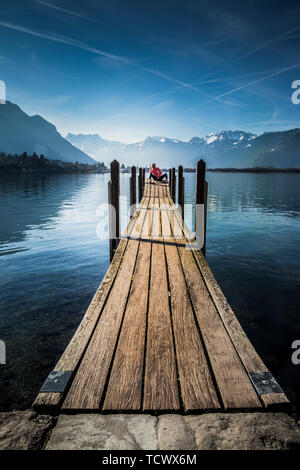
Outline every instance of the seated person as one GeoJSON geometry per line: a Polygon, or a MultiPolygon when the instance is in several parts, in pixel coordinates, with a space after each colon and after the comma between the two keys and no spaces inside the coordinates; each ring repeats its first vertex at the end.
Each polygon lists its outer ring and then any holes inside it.
{"type": "Polygon", "coordinates": [[[151,168],[150,171],[150,180],[152,179],[155,181],[159,181],[161,182],[164,178],[164,182],[168,183],[167,176],[167,174],[165,173],[163,174],[161,170],[157,167],[155,163],[153,163],[151,168]]]}

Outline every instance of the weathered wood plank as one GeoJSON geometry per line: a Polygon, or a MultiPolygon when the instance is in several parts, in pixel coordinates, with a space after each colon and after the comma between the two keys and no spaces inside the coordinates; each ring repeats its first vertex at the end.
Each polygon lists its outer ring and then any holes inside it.
{"type": "MultiPolygon", "coordinates": [[[[95,328],[103,307],[108,296],[123,258],[124,253],[127,246],[127,240],[122,239],[118,246],[112,261],[105,276],[95,294],[90,305],[70,342],[53,370],[58,371],[65,370],[74,372],[78,364],[82,357],[95,328]]],[[[64,397],[65,393],[40,392],[37,396],[33,404],[33,408],[58,408],[64,397]]],[[[125,233],[129,236],[140,214],[140,210],[137,210],[127,226],[125,233]]],[[[142,198],[141,205],[148,203],[146,198],[142,198]]]]}
{"type": "Polygon", "coordinates": [[[136,222],[133,227],[130,233],[130,236],[134,238],[138,238],[141,236],[142,228],[143,230],[144,221],[147,215],[148,207],[150,198],[144,198],[142,203],[139,208],[139,212],[136,218],[136,222]]]}
{"type": "Polygon", "coordinates": [[[146,355],[144,394],[143,410],[179,410],[180,406],[177,379],[176,374],[176,368],[173,339],[170,316],[168,290],[164,251],[163,244],[152,243],[152,249],[150,291],[149,296],[148,327],[146,355]]]}
{"type": "Polygon", "coordinates": [[[164,203],[164,198],[161,198],[160,200],[160,204],[163,210],[161,210],[161,216],[162,236],[166,238],[172,237],[171,236],[171,226],[166,208],[166,206],[164,203]]]}
{"type": "Polygon", "coordinates": [[[64,402],[62,409],[84,409],[89,410],[98,409],[100,404],[115,345],[128,295],[138,248],[138,242],[129,240],[127,248],[125,252],[124,259],[110,295],[104,308],[95,331],[82,360],[67,396],[64,402]]]}
{"type": "MultiPolygon", "coordinates": [[[[248,374],[255,372],[267,372],[268,370],[246,335],[223,293],[213,275],[202,252],[198,250],[191,250],[194,256],[203,279],[203,288],[207,290],[213,301],[216,309],[241,360],[248,374]]],[[[265,407],[276,407],[284,406],[290,402],[284,393],[277,393],[275,394],[264,394],[260,397],[265,407]]],[[[189,241],[193,238],[185,224],[182,220],[179,212],[175,215],[183,225],[187,242],[191,245],[189,241]]],[[[166,202],[170,204],[169,198],[166,202]]]]}
{"type": "Polygon", "coordinates": [[[179,251],[188,287],[200,329],[215,377],[225,409],[252,408],[260,408],[261,404],[250,380],[224,326],[204,284],[191,252],[185,248],[179,247],[179,251]]]}
{"type": "MultiPolygon", "coordinates": [[[[99,408],[100,403],[105,385],[122,319],[132,278],[134,268],[139,244],[134,240],[129,240],[123,258],[122,262],[110,294],[104,307],[96,328],[84,355],[63,405],[61,409],[84,409],[91,410],[99,408]]],[[[145,213],[142,209],[138,218],[142,218],[145,213]]]]}
{"type": "MultiPolygon", "coordinates": [[[[223,293],[213,275],[203,255],[199,252],[195,252],[194,254],[204,280],[206,286],[218,310],[219,314],[238,353],[248,373],[259,372],[266,372],[268,369],[261,359],[246,335],[223,293]]],[[[279,393],[277,394],[265,394],[261,395],[261,399],[263,402],[265,407],[272,407],[278,405],[284,405],[290,402],[284,393],[279,393]]]]}
{"type": "Polygon", "coordinates": [[[146,322],[148,295],[148,287],[150,268],[151,248],[151,244],[146,242],[141,242],[139,249],[136,266],[133,276],[133,280],[119,340],[106,393],[103,410],[107,411],[112,410],[140,410],[142,402],[142,389],[145,340],[146,322]]]}
{"type": "Polygon", "coordinates": [[[198,410],[219,409],[220,405],[211,376],[195,320],[190,300],[185,283],[178,254],[177,247],[166,244],[165,246],[170,284],[172,317],[174,332],[181,392],[185,412],[198,410]]]}
{"type": "MultiPolygon", "coordinates": [[[[103,306],[109,293],[121,263],[121,261],[127,245],[127,240],[121,239],[109,268],[105,276],[95,294],[81,322],[67,347],[53,370],[58,371],[66,370],[67,371],[75,371],[76,368],[83,354],[93,332],[103,306]]],[[[63,398],[64,393],[52,393],[40,392],[37,396],[33,404],[34,408],[44,407],[51,408],[55,408],[59,406],[63,398]]]]}
{"type": "MultiPolygon", "coordinates": [[[[152,227],[151,234],[151,238],[154,239],[159,239],[161,236],[161,230],[160,215],[159,198],[156,196],[154,200],[153,211],[152,227]]],[[[159,193],[159,187],[158,187],[156,192],[159,193]]]]}
{"type": "Polygon", "coordinates": [[[260,408],[261,404],[250,380],[246,373],[237,353],[232,344],[229,336],[208,293],[192,253],[191,251],[180,245],[178,250],[187,286],[197,319],[199,328],[203,339],[225,409],[244,408],[260,408]]]}

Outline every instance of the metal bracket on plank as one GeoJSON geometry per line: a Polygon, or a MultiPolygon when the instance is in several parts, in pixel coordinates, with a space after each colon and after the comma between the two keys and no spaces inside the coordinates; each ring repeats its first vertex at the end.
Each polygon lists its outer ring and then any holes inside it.
{"type": "Polygon", "coordinates": [[[249,373],[249,376],[258,394],[260,395],[272,393],[284,393],[280,386],[277,382],[273,376],[270,371],[261,372],[249,373]]]}
{"type": "Polygon", "coordinates": [[[40,390],[40,392],[50,392],[63,393],[65,390],[70,380],[73,373],[73,371],[52,371],[48,376],[42,386],[40,390]]]}

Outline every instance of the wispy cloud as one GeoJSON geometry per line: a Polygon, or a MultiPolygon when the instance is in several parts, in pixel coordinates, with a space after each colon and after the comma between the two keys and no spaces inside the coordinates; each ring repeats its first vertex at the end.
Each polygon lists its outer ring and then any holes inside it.
{"type": "Polygon", "coordinates": [[[62,43],[99,55],[105,57],[127,64],[131,64],[131,61],[121,56],[115,55],[99,49],[91,47],[84,43],[75,39],[60,35],[56,33],[48,32],[50,33],[36,31],[19,25],[7,22],[0,21],[0,26],[1,26],[28,34],[55,42],[62,43]]]}
{"type": "Polygon", "coordinates": [[[247,78],[252,76],[256,76],[263,75],[268,73],[272,73],[278,70],[279,69],[274,69],[270,70],[260,71],[245,73],[247,74],[241,74],[228,77],[224,76],[210,79],[206,80],[203,80],[191,83],[191,84],[195,86],[197,85],[210,84],[219,83],[219,82],[223,83],[227,81],[234,81],[238,80],[242,78],[247,78]]]}
{"type": "Polygon", "coordinates": [[[276,71],[277,72],[272,73],[260,78],[249,82],[245,84],[228,91],[215,96],[211,99],[203,103],[192,108],[193,109],[199,108],[204,106],[214,101],[216,101],[225,96],[227,96],[244,89],[257,84],[274,77],[279,75],[287,71],[295,69],[300,67],[300,62],[281,69],[276,71]]]}
{"type": "MultiPolygon", "coordinates": [[[[145,67],[139,66],[140,69],[152,74],[172,83],[174,83],[184,88],[189,89],[208,98],[213,98],[211,97],[213,96],[206,92],[201,89],[196,87],[189,83],[184,82],[173,77],[163,72],[153,69],[145,67]]],[[[220,99],[222,98],[216,98],[217,100],[229,105],[233,106],[236,104],[235,103],[222,100],[220,99]]]]}
{"type": "Polygon", "coordinates": [[[61,12],[84,19],[89,20],[87,21],[97,22],[97,20],[89,16],[82,14],[78,12],[69,10],[58,6],[54,4],[41,0],[33,0],[34,2],[47,7],[50,8],[57,10],[61,12]]]}
{"type": "Polygon", "coordinates": [[[47,99],[46,101],[51,104],[62,104],[68,102],[71,98],[71,96],[69,95],[57,95],[59,96],[54,96],[47,99]]]}
{"type": "Polygon", "coordinates": [[[140,65],[140,61],[133,60],[117,55],[109,53],[100,49],[91,47],[83,42],[76,39],[71,38],[52,32],[43,32],[37,31],[12,23],[0,21],[0,25],[7,28],[18,31],[55,42],[66,44],[95,54],[124,64],[134,66],[146,72],[178,85],[187,89],[189,89],[210,99],[211,95],[192,85],[181,80],[179,80],[163,72],[140,65]]]}
{"type": "Polygon", "coordinates": [[[170,99],[169,101],[162,101],[158,103],[153,106],[153,109],[159,111],[164,111],[170,107],[171,103],[170,99]]]}
{"type": "Polygon", "coordinates": [[[251,49],[246,53],[231,62],[233,64],[237,63],[244,59],[249,57],[257,52],[262,50],[276,43],[292,39],[294,38],[291,35],[300,30],[300,25],[298,25],[287,31],[266,41],[251,49]]]}

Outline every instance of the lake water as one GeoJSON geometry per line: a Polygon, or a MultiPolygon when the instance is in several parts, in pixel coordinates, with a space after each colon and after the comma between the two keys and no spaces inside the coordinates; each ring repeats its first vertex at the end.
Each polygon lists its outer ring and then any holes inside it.
{"type": "MultiPolygon", "coordinates": [[[[7,365],[0,365],[0,410],[23,409],[30,406],[42,383],[54,366],[74,333],[109,265],[106,204],[108,175],[93,174],[61,175],[6,177],[0,178],[0,300],[0,339],[6,342],[7,365]]],[[[299,411],[300,395],[300,365],[294,365],[291,360],[293,340],[300,340],[300,174],[265,174],[207,173],[209,187],[207,241],[207,259],[215,276],[254,346],[299,411]]],[[[195,174],[185,174],[186,223],[192,227],[195,174]]],[[[129,175],[121,175],[121,195],[122,229],[126,226],[128,219],[129,175]]]]}

